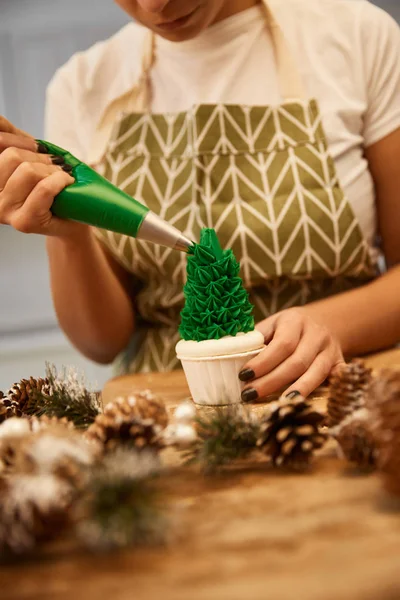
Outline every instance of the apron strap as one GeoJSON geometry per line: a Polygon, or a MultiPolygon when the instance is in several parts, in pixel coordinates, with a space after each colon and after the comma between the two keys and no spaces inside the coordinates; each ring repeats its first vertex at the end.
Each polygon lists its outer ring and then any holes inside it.
{"type": "Polygon", "coordinates": [[[155,61],[155,37],[150,31],[146,34],[142,48],[142,60],[140,76],[136,84],[122,95],[118,97],[108,106],[104,112],[92,138],[87,160],[86,162],[94,168],[99,166],[104,156],[110,140],[115,124],[123,113],[144,112],[148,111],[152,101],[151,70],[155,61]]]}
{"type": "Polygon", "coordinates": [[[274,14],[271,8],[268,0],[262,0],[266,14],[267,23],[271,34],[277,68],[279,86],[282,97],[284,101],[297,100],[306,100],[307,96],[300,74],[299,70],[283,31],[274,14]]]}
{"type": "MultiPolygon", "coordinates": [[[[142,50],[142,61],[140,77],[136,84],[124,94],[114,100],[106,109],[96,129],[91,145],[87,162],[93,166],[100,164],[112,135],[113,126],[122,113],[145,112],[150,111],[152,99],[151,71],[156,59],[156,37],[153,32],[147,31],[142,50]]],[[[267,23],[271,34],[277,68],[280,91],[284,101],[297,100],[305,100],[307,96],[295,61],[283,32],[272,11],[268,0],[262,0],[265,10],[267,23]]]]}

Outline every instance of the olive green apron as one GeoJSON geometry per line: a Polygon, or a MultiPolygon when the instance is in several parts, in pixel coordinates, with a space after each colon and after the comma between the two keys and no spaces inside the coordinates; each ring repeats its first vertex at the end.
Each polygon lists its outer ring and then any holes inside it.
{"type": "MultiPolygon", "coordinates": [[[[150,33],[144,53],[143,75],[134,95],[136,110],[120,117],[113,131],[103,162],[103,172],[109,180],[181,230],[189,238],[197,240],[202,227],[214,227],[223,246],[232,248],[241,265],[241,273],[255,310],[256,322],[278,311],[315,300],[359,285],[372,278],[376,271],[372,250],[364,239],[352,209],[340,185],[333,160],[330,155],[317,102],[306,98],[300,78],[280,28],[266,3],[267,24],[273,41],[283,103],[275,106],[199,105],[179,114],[151,114],[151,68],[156,54],[156,41],[150,33]]],[[[138,317],[137,331],[120,364],[120,371],[165,371],[179,367],[174,349],[178,339],[179,314],[184,302],[182,289],[185,281],[186,257],[178,252],[110,232],[101,231],[97,234],[113,255],[133,276],[135,283],[135,304],[138,317]]]]}

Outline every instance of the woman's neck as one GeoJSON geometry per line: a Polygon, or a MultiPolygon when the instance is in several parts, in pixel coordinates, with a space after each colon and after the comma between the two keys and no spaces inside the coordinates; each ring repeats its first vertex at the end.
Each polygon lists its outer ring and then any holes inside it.
{"type": "Polygon", "coordinates": [[[260,4],[261,0],[227,0],[219,13],[213,23],[216,23],[231,16],[260,4]]]}

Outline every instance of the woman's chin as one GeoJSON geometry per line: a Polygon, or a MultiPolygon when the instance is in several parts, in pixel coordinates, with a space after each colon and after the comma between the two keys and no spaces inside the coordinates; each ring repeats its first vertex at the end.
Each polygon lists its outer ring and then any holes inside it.
{"type": "Polygon", "coordinates": [[[168,40],[174,42],[180,42],[189,40],[196,37],[209,26],[213,19],[213,15],[208,13],[202,5],[186,18],[177,20],[177,21],[156,25],[152,28],[155,33],[168,40]]]}

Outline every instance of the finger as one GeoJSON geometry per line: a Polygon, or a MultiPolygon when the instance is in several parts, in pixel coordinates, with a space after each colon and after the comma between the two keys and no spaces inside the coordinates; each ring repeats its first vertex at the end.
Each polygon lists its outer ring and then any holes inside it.
{"type": "Polygon", "coordinates": [[[277,321],[276,325],[276,329],[272,339],[266,348],[259,354],[248,362],[239,374],[239,379],[245,382],[262,377],[272,371],[292,355],[298,346],[303,332],[303,322],[299,320],[294,320],[290,322],[286,321],[277,321]]]}
{"type": "Polygon", "coordinates": [[[251,401],[264,398],[280,390],[294,381],[305,373],[309,368],[321,350],[322,340],[316,343],[311,340],[309,334],[302,337],[298,346],[293,354],[278,366],[266,375],[252,381],[251,387],[243,389],[242,398],[245,401],[251,401]]]}
{"type": "Polygon", "coordinates": [[[0,132],[0,152],[2,152],[8,148],[14,147],[31,151],[36,152],[38,148],[38,144],[33,138],[21,135],[10,133],[0,132]]]}
{"type": "Polygon", "coordinates": [[[14,133],[18,135],[21,135],[25,137],[29,137],[31,138],[33,137],[24,131],[14,126],[11,122],[7,120],[4,116],[0,115],[0,132],[10,133],[14,133]]]}
{"type": "Polygon", "coordinates": [[[342,358],[333,359],[329,350],[325,350],[317,355],[317,356],[308,370],[295,382],[286,390],[285,395],[288,395],[295,392],[299,392],[302,396],[307,397],[324,382],[326,378],[330,375],[331,371],[340,365],[345,364],[342,358]]]}
{"type": "Polygon", "coordinates": [[[10,133],[23,136],[23,137],[27,137],[32,138],[32,136],[31,136],[22,130],[21,130],[16,127],[4,117],[0,115],[0,132],[10,133]]]}
{"type": "Polygon", "coordinates": [[[274,315],[256,324],[255,329],[261,332],[264,338],[266,344],[271,341],[274,334],[278,315],[274,315]]]}
{"type": "Polygon", "coordinates": [[[16,170],[22,163],[40,163],[48,165],[52,165],[52,157],[49,155],[41,154],[13,147],[9,147],[0,154],[0,189],[4,189],[5,185],[16,170]]]}
{"type": "MultiPolygon", "coordinates": [[[[28,162],[19,165],[7,182],[1,195],[1,215],[7,224],[12,217],[13,213],[22,207],[33,190],[40,181],[52,174],[61,170],[58,166],[39,164],[34,164],[28,162]]],[[[46,205],[45,210],[50,208],[46,205]]]]}
{"type": "Polygon", "coordinates": [[[70,223],[62,219],[55,218],[50,211],[52,205],[56,196],[66,187],[74,182],[74,178],[60,169],[57,169],[57,171],[38,182],[27,198],[23,205],[15,214],[13,218],[12,226],[20,231],[27,233],[38,233],[48,235],[62,235],[69,230],[70,223]]]}

